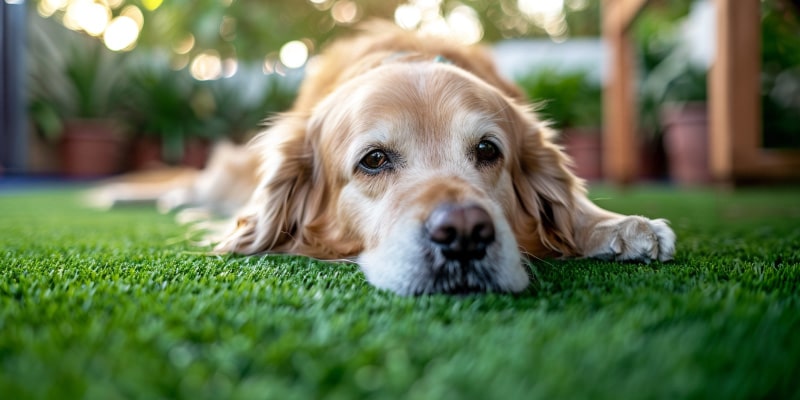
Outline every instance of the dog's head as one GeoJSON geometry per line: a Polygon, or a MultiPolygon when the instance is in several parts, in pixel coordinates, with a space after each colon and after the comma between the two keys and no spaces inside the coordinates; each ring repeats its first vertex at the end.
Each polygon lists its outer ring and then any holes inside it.
{"type": "Polygon", "coordinates": [[[245,253],[288,252],[326,259],[350,259],[358,262],[370,283],[403,294],[441,292],[522,291],[529,283],[524,253],[548,251],[570,253],[567,191],[576,186],[561,152],[549,141],[549,132],[528,109],[473,74],[455,66],[435,62],[389,63],[372,69],[340,85],[313,109],[310,115],[284,115],[256,144],[265,161],[264,179],[232,234],[219,246],[224,250],[245,253]]]}

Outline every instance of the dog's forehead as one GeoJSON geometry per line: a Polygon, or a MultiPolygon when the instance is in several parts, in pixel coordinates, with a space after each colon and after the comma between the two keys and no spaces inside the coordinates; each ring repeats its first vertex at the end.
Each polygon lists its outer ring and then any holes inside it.
{"type": "Polygon", "coordinates": [[[379,144],[397,148],[450,146],[459,141],[472,141],[487,133],[500,131],[508,104],[500,93],[470,74],[452,66],[432,63],[400,64],[376,69],[342,86],[327,99],[326,104],[318,109],[320,119],[324,119],[320,138],[325,146],[342,147],[340,154],[353,152],[367,146],[379,144]]]}

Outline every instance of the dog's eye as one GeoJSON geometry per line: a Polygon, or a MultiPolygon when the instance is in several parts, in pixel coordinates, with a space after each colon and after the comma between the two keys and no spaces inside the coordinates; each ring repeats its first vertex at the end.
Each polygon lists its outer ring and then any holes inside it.
{"type": "Polygon", "coordinates": [[[378,150],[373,150],[365,156],[361,160],[359,165],[363,168],[369,172],[377,172],[382,169],[388,166],[389,161],[389,157],[384,151],[378,150]]]}
{"type": "Polygon", "coordinates": [[[481,140],[475,148],[475,152],[478,162],[483,164],[488,163],[492,163],[498,159],[501,155],[500,151],[495,144],[487,140],[481,140]]]}

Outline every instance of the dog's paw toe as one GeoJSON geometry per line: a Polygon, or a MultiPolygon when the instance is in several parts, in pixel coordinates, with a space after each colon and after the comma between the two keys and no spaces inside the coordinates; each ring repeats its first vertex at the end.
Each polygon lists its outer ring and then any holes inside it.
{"type": "Polygon", "coordinates": [[[643,217],[629,216],[614,221],[603,230],[607,233],[605,244],[589,255],[591,257],[610,260],[635,262],[668,261],[673,258],[675,250],[675,235],[665,219],[651,220],[643,217]]]}
{"type": "Polygon", "coordinates": [[[673,230],[669,226],[667,220],[663,219],[649,220],[650,225],[658,240],[658,261],[669,261],[673,259],[675,251],[675,246],[676,236],[673,230]]]}

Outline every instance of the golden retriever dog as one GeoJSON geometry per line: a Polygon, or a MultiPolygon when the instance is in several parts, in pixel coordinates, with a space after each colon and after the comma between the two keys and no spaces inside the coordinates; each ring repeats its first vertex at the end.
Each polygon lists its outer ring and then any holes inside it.
{"type": "MultiPolygon", "coordinates": [[[[371,284],[404,295],[431,293],[520,292],[529,285],[528,258],[581,257],[634,262],[667,261],[673,257],[675,237],[666,220],[622,215],[603,210],[587,199],[584,183],[570,171],[570,161],[554,141],[555,133],[534,113],[519,89],[499,76],[484,48],[460,46],[439,38],[426,37],[381,24],[351,38],[335,42],[310,65],[293,109],[279,116],[242,151],[256,164],[251,169],[215,171],[214,163],[197,177],[194,185],[204,186],[203,173],[229,183],[223,194],[231,195],[229,181],[245,181],[237,190],[247,190],[229,230],[216,244],[216,251],[251,255],[275,253],[297,254],[325,260],[349,260],[357,263],[371,284]]],[[[193,202],[183,198],[167,207],[193,202]]]]}

